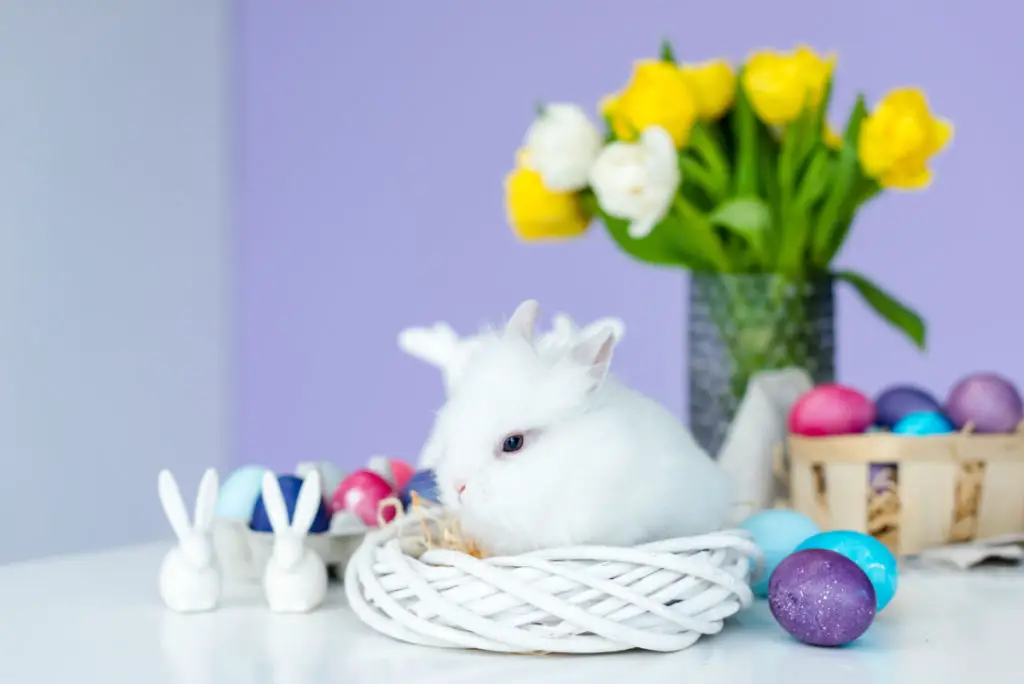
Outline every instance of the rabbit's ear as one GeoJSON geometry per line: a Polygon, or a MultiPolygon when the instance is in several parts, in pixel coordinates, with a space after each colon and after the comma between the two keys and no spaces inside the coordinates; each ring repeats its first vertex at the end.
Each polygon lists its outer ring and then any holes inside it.
{"type": "Polygon", "coordinates": [[[185,539],[191,531],[188,514],[177,483],[172,473],[168,469],[160,470],[158,478],[158,492],[163,510],[172,528],[179,540],[185,539]]]}
{"type": "Polygon", "coordinates": [[[520,336],[528,342],[532,342],[537,318],[539,313],[539,301],[530,299],[523,302],[519,305],[511,317],[505,329],[505,336],[511,335],[520,336]]]}
{"type": "Polygon", "coordinates": [[[437,323],[429,328],[414,327],[405,329],[400,332],[397,339],[399,348],[407,354],[437,367],[442,368],[446,367],[450,361],[459,340],[458,335],[446,323],[437,323]]]}
{"type": "Polygon", "coordinates": [[[576,333],[576,326],[571,317],[563,313],[557,313],[553,316],[552,323],[552,333],[560,340],[568,340],[576,333]]]}
{"type": "Polygon", "coordinates": [[[263,474],[262,489],[262,496],[265,509],[273,532],[280,533],[289,529],[289,519],[287,507],[283,497],[277,477],[273,472],[268,471],[263,474]]]}
{"type": "Polygon", "coordinates": [[[208,468],[201,479],[198,489],[194,515],[194,526],[197,531],[205,531],[211,528],[216,508],[219,486],[219,480],[217,472],[214,468],[208,468]]]}
{"type": "Polygon", "coordinates": [[[299,492],[292,521],[292,531],[299,535],[305,535],[309,530],[322,503],[322,492],[319,472],[313,471],[308,474],[304,480],[299,492]]]}
{"type": "Polygon", "coordinates": [[[612,327],[602,327],[592,333],[585,335],[580,341],[576,343],[572,351],[573,357],[577,362],[585,366],[591,378],[596,381],[595,386],[603,381],[609,369],[616,341],[612,327]]]}
{"type": "Polygon", "coordinates": [[[614,317],[606,317],[597,320],[585,327],[582,333],[581,337],[587,337],[597,332],[602,328],[607,328],[611,330],[616,343],[620,342],[625,334],[625,323],[620,318],[614,317]]]}

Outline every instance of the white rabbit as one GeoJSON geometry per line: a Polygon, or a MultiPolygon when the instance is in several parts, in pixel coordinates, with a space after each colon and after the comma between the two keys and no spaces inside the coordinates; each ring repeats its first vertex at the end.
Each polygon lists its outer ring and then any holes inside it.
{"type": "Polygon", "coordinates": [[[438,414],[433,434],[438,479],[441,502],[457,512],[464,530],[491,554],[515,554],[535,549],[582,544],[628,546],[661,539],[705,533],[721,528],[730,511],[731,493],[727,476],[699,446],[680,422],[660,404],[626,387],[607,375],[616,338],[612,327],[601,327],[555,353],[539,354],[531,339],[539,305],[533,300],[521,304],[503,332],[486,336],[468,361],[458,388],[438,414]]]}
{"type": "Polygon", "coordinates": [[[211,532],[219,489],[217,471],[211,468],[203,474],[198,488],[193,522],[190,526],[188,512],[173,474],[168,470],[162,470],[158,477],[158,492],[163,510],[178,540],[178,545],[167,553],[162,563],[159,575],[159,593],[167,607],[178,612],[200,612],[214,609],[220,600],[222,585],[221,573],[217,566],[211,532]]]}
{"type": "Polygon", "coordinates": [[[319,555],[305,545],[305,538],[322,502],[322,496],[319,472],[312,470],[304,479],[298,495],[290,524],[287,507],[275,474],[268,472],[264,474],[262,486],[263,501],[274,535],[273,549],[264,574],[264,590],[270,609],[276,612],[301,613],[312,611],[323,602],[327,594],[328,578],[325,563],[319,555]]]}

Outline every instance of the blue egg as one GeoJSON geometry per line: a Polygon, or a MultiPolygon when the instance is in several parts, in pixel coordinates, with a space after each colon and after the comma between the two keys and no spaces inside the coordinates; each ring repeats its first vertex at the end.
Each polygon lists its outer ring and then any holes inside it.
{"type": "Polygon", "coordinates": [[[896,592],[898,583],[898,565],[897,560],[890,550],[881,542],[869,535],[855,531],[839,530],[820,533],[802,542],[796,550],[815,549],[830,550],[849,558],[863,570],[870,580],[875,590],[877,601],[877,610],[881,611],[892,599],[896,592]]]}
{"type": "MultiPolygon", "coordinates": [[[[292,519],[303,479],[294,475],[279,475],[278,481],[287,509],[290,521],[292,519]]],[[[250,524],[250,529],[260,532],[272,532],[272,527],[266,512],[261,493],[253,509],[250,524]]],[[[326,504],[321,496],[320,506],[309,531],[310,534],[317,534],[327,532],[330,524],[330,515],[326,504]]]]}
{"type": "Polygon", "coordinates": [[[893,428],[893,433],[910,436],[922,436],[948,434],[956,430],[948,418],[937,412],[927,412],[921,411],[908,414],[898,421],[893,428]]]}
{"type": "Polygon", "coordinates": [[[407,483],[399,498],[403,506],[407,508],[411,502],[411,492],[415,491],[418,496],[426,501],[439,502],[440,500],[437,488],[436,476],[432,470],[427,469],[415,472],[407,483]]]}
{"type": "Polygon", "coordinates": [[[817,534],[821,531],[815,522],[807,516],[791,510],[781,509],[770,509],[753,514],[740,524],[739,528],[748,531],[757,545],[763,551],[763,566],[753,578],[752,587],[755,595],[761,597],[767,596],[769,578],[777,565],[790,554],[805,540],[817,534]]]}
{"type": "Polygon", "coordinates": [[[268,470],[260,466],[246,466],[233,471],[220,486],[216,508],[216,513],[218,517],[241,519],[248,521],[251,517],[255,504],[260,495],[263,475],[268,470]]]}

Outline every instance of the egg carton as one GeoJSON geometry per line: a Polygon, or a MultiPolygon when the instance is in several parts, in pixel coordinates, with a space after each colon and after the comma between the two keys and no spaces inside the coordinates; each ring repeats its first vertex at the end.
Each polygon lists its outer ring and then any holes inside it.
{"type": "MultiPolygon", "coordinates": [[[[214,549],[225,580],[236,582],[259,582],[273,551],[274,533],[250,530],[248,519],[216,518],[212,530],[214,549]]],[[[305,539],[306,546],[320,555],[329,568],[338,576],[342,576],[347,564],[370,529],[357,518],[349,514],[340,513],[333,516],[327,532],[308,535],[305,539]]]]}

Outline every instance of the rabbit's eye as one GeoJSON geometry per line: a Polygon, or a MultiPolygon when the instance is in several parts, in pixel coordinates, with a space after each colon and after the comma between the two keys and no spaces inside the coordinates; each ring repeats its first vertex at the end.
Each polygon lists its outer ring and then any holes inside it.
{"type": "Polygon", "coordinates": [[[516,433],[506,437],[502,444],[502,453],[514,453],[519,451],[522,449],[525,442],[524,435],[516,433]]]}

